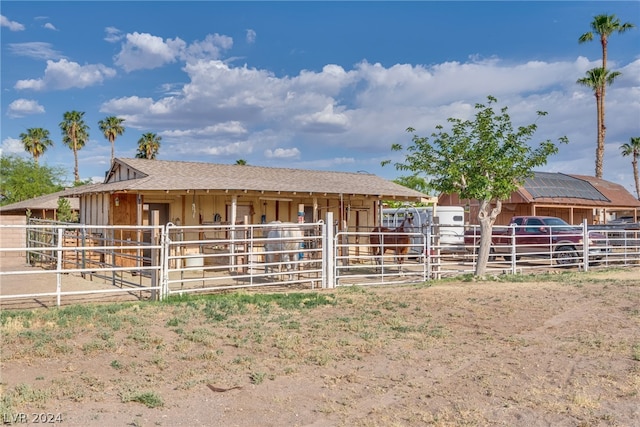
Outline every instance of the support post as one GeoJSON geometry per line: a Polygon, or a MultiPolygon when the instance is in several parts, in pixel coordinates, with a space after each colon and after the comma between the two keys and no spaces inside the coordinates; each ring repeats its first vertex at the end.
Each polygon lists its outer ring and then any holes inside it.
{"type": "MultiPolygon", "coordinates": [[[[152,210],[150,217],[150,225],[152,226],[150,244],[151,242],[150,265],[152,266],[150,287],[155,288],[159,286],[159,279],[158,270],[156,267],[160,266],[160,260],[158,247],[159,243],[159,231],[158,226],[160,221],[159,210],[152,210]]],[[[160,296],[157,289],[151,289],[151,300],[158,300],[160,296]]]]}

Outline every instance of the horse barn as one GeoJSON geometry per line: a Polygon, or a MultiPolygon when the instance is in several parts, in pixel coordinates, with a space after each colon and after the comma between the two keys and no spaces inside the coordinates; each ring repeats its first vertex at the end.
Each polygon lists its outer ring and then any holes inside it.
{"type": "MultiPolygon", "coordinates": [[[[560,217],[570,224],[579,224],[586,220],[588,224],[605,224],[614,219],[624,217],[636,218],[634,222],[640,221],[640,200],[637,199],[622,186],[605,180],[583,175],[572,175],[560,173],[535,172],[533,177],[526,179],[523,185],[506,200],[502,203],[502,211],[496,221],[496,225],[508,225],[512,216],[531,215],[560,217]]],[[[467,221],[472,224],[477,223],[477,216],[479,205],[478,200],[460,200],[457,194],[440,195],[439,204],[457,206],[464,206],[468,212],[467,221]]]]}
{"type": "MultiPolygon", "coordinates": [[[[104,183],[79,187],[73,196],[80,198],[79,222],[96,230],[96,241],[105,241],[98,227],[102,226],[117,227],[117,235],[110,236],[109,241],[124,247],[133,242],[150,242],[153,238],[140,232],[140,227],[169,224],[180,228],[180,234],[176,239],[193,242],[185,246],[188,253],[210,254],[218,249],[228,251],[238,238],[234,227],[243,226],[247,230],[253,226],[278,221],[285,223],[316,224],[324,220],[330,212],[337,230],[368,230],[379,224],[380,210],[384,200],[415,202],[430,200],[426,195],[371,174],[320,171],[240,165],[122,158],[116,158],[106,176],[104,183]]],[[[119,257],[113,264],[133,266],[140,263],[141,257],[119,257]]],[[[234,256],[219,260],[219,264],[236,262],[234,256]]],[[[91,240],[84,239],[85,245],[91,240]]]]}
{"type": "Polygon", "coordinates": [[[349,173],[208,163],[116,158],[106,176],[104,183],[79,187],[77,193],[71,195],[80,198],[80,222],[89,225],[144,225],[148,223],[150,211],[159,211],[160,225],[170,222],[183,225],[224,224],[264,224],[272,221],[295,222],[316,222],[324,218],[327,212],[333,212],[340,228],[375,226],[383,199],[413,202],[423,201],[429,196],[368,173],[349,173]]]}

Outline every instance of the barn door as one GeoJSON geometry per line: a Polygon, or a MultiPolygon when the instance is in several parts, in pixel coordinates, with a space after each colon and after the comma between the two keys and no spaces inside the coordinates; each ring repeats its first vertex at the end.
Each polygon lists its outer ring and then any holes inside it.
{"type": "MultiPolygon", "coordinates": [[[[167,203],[149,203],[143,205],[143,224],[146,225],[153,224],[151,219],[154,211],[159,211],[159,224],[164,225],[170,221],[169,215],[170,209],[170,205],[167,203]]],[[[144,249],[143,254],[144,260],[143,265],[147,266],[151,265],[151,249],[144,249]]],[[[143,234],[143,242],[147,244],[151,244],[151,240],[152,234],[150,230],[146,230],[143,234]]]]}

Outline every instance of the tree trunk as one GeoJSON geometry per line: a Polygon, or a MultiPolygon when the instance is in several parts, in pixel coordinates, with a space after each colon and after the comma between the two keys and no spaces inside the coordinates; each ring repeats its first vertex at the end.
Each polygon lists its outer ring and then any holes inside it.
{"type": "MultiPolygon", "coordinates": [[[[607,80],[603,78],[599,101],[598,118],[598,146],[596,156],[596,178],[603,178],[603,167],[605,144],[606,125],[605,124],[605,99],[607,80]]],[[[605,78],[606,77],[607,53],[608,38],[605,35],[601,37],[602,55],[602,67],[605,78]]]]}
{"type": "Polygon", "coordinates": [[[75,138],[73,140],[74,166],[74,173],[75,183],[76,183],[80,182],[79,171],[78,161],[77,146],[77,142],[75,138]]]}
{"type": "Polygon", "coordinates": [[[596,151],[595,170],[595,174],[596,178],[603,178],[603,169],[604,147],[604,138],[603,107],[602,102],[601,89],[596,89],[597,122],[597,146],[596,151]]]}
{"type": "Polygon", "coordinates": [[[490,209],[490,200],[482,200],[480,203],[478,218],[480,226],[480,240],[476,265],[475,276],[483,276],[486,272],[489,258],[491,251],[492,234],[493,226],[501,210],[502,202],[498,200],[495,208],[490,209]]]}
{"type": "Polygon", "coordinates": [[[640,178],[638,168],[638,156],[634,154],[633,160],[632,161],[636,191],[638,200],[640,200],[640,178]]]}

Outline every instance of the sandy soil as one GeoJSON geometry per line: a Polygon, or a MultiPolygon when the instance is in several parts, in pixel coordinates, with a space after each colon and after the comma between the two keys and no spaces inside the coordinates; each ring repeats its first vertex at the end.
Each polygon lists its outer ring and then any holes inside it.
{"type": "Polygon", "coordinates": [[[332,303],[310,308],[283,308],[274,304],[250,305],[241,310],[214,308],[204,303],[157,304],[133,303],[118,311],[99,310],[92,318],[73,312],[48,319],[44,315],[29,319],[3,312],[1,389],[5,411],[33,422],[33,413],[59,415],[59,425],[108,426],[406,426],[427,425],[450,426],[486,425],[517,426],[640,426],[640,269],[623,270],[552,276],[529,282],[488,281],[478,282],[444,281],[421,286],[357,287],[314,292],[332,303]]]}

